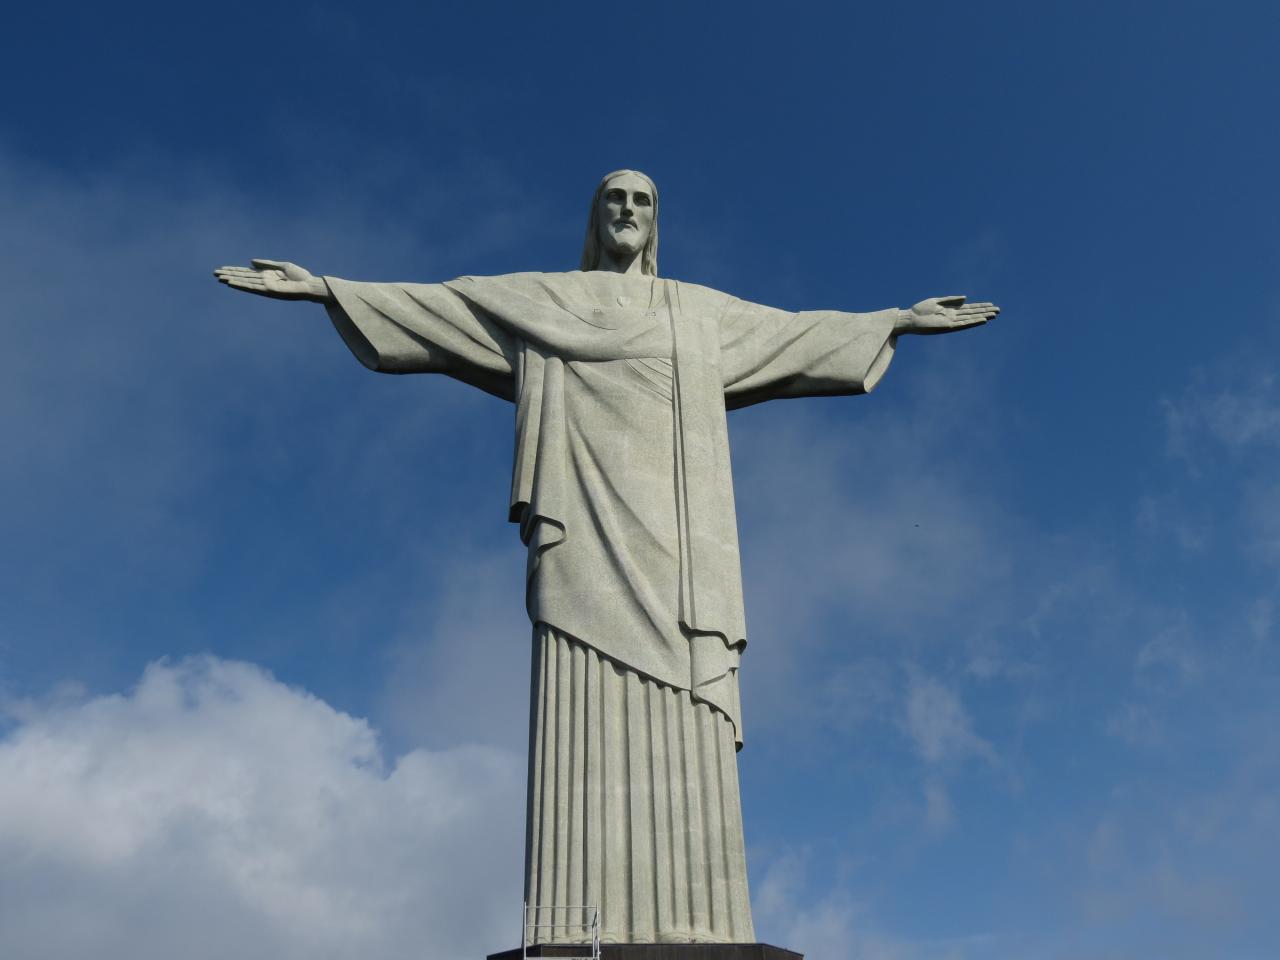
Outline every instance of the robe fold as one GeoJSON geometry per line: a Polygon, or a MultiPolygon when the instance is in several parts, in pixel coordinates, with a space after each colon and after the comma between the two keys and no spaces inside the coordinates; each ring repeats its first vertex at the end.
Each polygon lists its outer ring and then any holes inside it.
{"type": "MultiPolygon", "coordinates": [[[[600,904],[606,942],[652,942],[675,939],[732,940],[752,933],[736,778],[725,775],[713,713],[737,749],[743,740],[737,674],[746,637],[726,411],[776,398],[863,393],[873,388],[893,358],[896,309],[860,314],[825,311],[788,312],[750,303],[692,283],[598,272],[466,277],[440,284],[360,283],[325,277],[333,297],[328,314],[349,348],[370,369],[391,373],[441,372],[516,404],[516,434],[509,513],[528,549],[526,605],[535,630],[526,892],[536,905],[600,904]],[[659,816],[626,808],[621,826],[634,841],[626,849],[610,847],[618,833],[591,833],[592,824],[609,823],[612,798],[643,788],[652,800],[677,773],[656,768],[639,773],[608,752],[608,735],[620,721],[573,671],[558,674],[547,659],[569,648],[589,650],[608,678],[616,668],[632,676],[620,690],[672,711],[682,729],[709,731],[704,751],[679,754],[706,766],[678,773],[695,799],[666,813],[666,833],[703,844],[659,857],[655,840],[631,832],[637,823],[650,833],[659,816]],[[581,783],[567,802],[560,783],[582,756],[595,756],[609,773],[590,797],[581,783]],[[579,819],[548,832],[564,802],[579,804],[579,819]],[[634,870],[657,870],[650,895],[636,893],[634,870]],[[678,877],[706,876],[677,895],[678,877]],[[708,892],[701,913],[692,898],[705,886],[708,892]],[[679,900],[690,907],[682,911],[660,907],[679,900]]],[[[639,725],[617,742],[641,736],[639,725]]]]}
{"type": "Polygon", "coordinates": [[[741,746],[742,724],[736,673],[746,634],[725,410],[776,398],[861,393],[873,388],[893,356],[895,309],[859,314],[824,311],[788,312],[753,304],[695,284],[601,272],[467,277],[441,284],[362,283],[325,278],[334,297],[328,313],[354,355],[369,368],[388,373],[441,372],[516,403],[516,438],[509,514],[528,548],[526,603],[531,620],[580,639],[614,661],[711,704],[730,718],[741,746]]]}

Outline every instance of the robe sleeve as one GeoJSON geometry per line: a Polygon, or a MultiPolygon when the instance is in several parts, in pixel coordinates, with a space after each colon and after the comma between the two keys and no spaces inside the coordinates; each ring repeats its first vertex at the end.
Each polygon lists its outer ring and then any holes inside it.
{"type": "Polygon", "coordinates": [[[771,399],[860,394],[872,390],[889,365],[895,349],[894,325],[899,311],[895,308],[869,313],[850,313],[835,311],[807,311],[794,313],[733,299],[720,317],[721,367],[727,408],[734,409],[771,399]]]}
{"type": "Polygon", "coordinates": [[[440,372],[504,399],[514,400],[519,341],[490,314],[441,284],[362,283],[328,277],[324,278],[334,299],[326,305],[331,321],[352,353],[369,369],[387,373],[440,372]]]}

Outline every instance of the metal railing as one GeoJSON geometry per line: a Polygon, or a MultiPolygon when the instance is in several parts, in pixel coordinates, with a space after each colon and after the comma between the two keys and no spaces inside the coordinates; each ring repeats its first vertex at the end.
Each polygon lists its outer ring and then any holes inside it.
{"type": "Polygon", "coordinates": [[[532,905],[525,903],[523,907],[522,930],[522,958],[528,960],[530,947],[542,945],[563,948],[580,946],[591,951],[571,954],[561,954],[558,949],[554,953],[556,960],[600,960],[601,953],[600,946],[599,911],[597,905],[532,905]],[[576,935],[584,936],[583,940],[571,939],[559,940],[554,934],[558,931],[573,931],[576,935]],[[572,911],[579,911],[578,920],[570,920],[566,917],[572,911]],[[550,922],[541,922],[543,914],[550,913],[550,922]],[[551,931],[545,940],[541,940],[540,931],[551,931]],[[566,916],[564,920],[557,921],[557,915],[566,916]],[[589,929],[590,933],[589,942],[584,937],[589,929]]]}

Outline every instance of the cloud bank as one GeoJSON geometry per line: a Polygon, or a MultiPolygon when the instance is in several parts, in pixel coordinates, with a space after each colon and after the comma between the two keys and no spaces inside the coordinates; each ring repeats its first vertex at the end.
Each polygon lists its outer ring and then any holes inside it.
{"type": "Polygon", "coordinates": [[[494,748],[466,746],[441,751],[415,750],[388,762],[371,727],[247,663],[202,657],[151,664],[131,693],[87,698],[65,693],[44,702],[10,705],[8,732],[0,747],[0,955],[13,958],[262,958],[476,957],[515,945],[522,842],[523,758],[494,748]]]}

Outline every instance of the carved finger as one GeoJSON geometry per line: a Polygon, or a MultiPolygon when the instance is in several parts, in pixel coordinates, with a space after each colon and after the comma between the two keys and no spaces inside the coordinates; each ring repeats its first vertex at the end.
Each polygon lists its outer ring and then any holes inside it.
{"type": "Polygon", "coordinates": [[[945,307],[954,308],[958,307],[964,303],[966,298],[964,295],[953,295],[935,298],[936,302],[940,305],[945,307]]]}
{"type": "Polygon", "coordinates": [[[250,260],[252,265],[260,269],[268,269],[272,268],[282,270],[287,265],[283,262],[266,259],[255,258],[250,260]]]}
{"type": "Polygon", "coordinates": [[[248,268],[221,268],[215,271],[215,275],[221,277],[260,277],[262,272],[248,268]]]}
{"type": "Polygon", "coordinates": [[[231,288],[253,292],[262,292],[266,290],[265,284],[256,281],[241,279],[231,279],[224,281],[231,288]]]}

